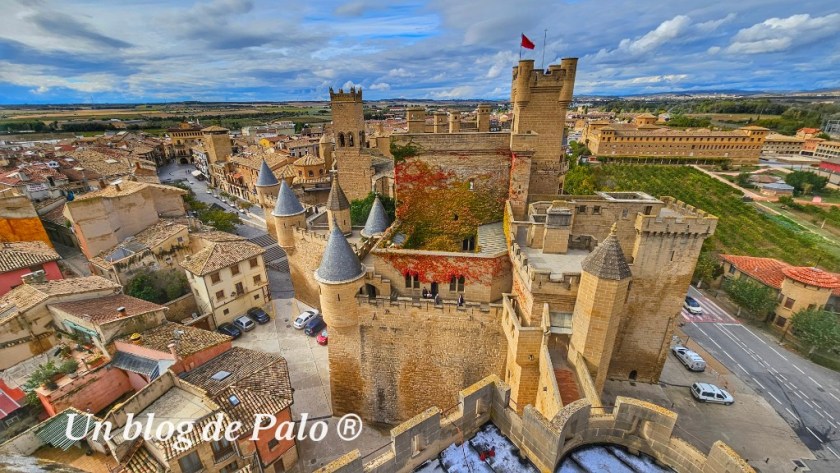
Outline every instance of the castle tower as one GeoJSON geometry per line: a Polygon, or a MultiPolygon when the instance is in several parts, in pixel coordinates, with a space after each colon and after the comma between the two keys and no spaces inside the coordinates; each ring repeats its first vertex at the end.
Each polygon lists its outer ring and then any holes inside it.
{"type": "MultiPolygon", "coordinates": [[[[259,205],[264,210],[264,215],[268,215],[270,208],[272,196],[276,196],[280,188],[280,184],[265,160],[263,158],[255,186],[257,193],[259,205]]],[[[273,218],[266,218],[267,234],[276,238],[275,222],[273,218]]]]}
{"type": "Polygon", "coordinates": [[[232,148],[231,139],[229,134],[229,130],[219,126],[212,126],[202,129],[202,138],[204,146],[207,152],[208,160],[208,164],[227,161],[228,157],[232,155],[232,148]]]}
{"type": "Polygon", "coordinates": [[[476,124],[478,132],[490,132],[490,117],[491,109],[490,105],[486,104],[479,104],[476,117],[476,124]]]}
{"type": "Polygon", "coordinates": [[[442,133],[446,132],[447,122],[447,117],[445,112],[441,111],[437,111],[433,113],[433,133],[442,133]]]}
{"type": "Polygon", "coordinates": [[[376,238],[381,237],[390,225],[390,221],[382,203],[378,195],[377,195],[372,206],[364,228],[361,232],[361,235],[366,238],[376,238]]]}
{"type": "Polygon", "coordinates": [[[274,225],[278,244],[288,253],[292,253],[295,247],[294,232],[294,228],[306,228],[306,223],[305,210],[297,198],[293,191],[288,185],[285,180],[282,180],[280,186],[275,207],[272,213],[274,220],[274,225]]]}
{"type": "Polygon", "coordinates": [[[460,132],[460,127],[461,113],[457,111],[450,111],[448,118],[449,129],[449,133],[456,133],[460,132]]]}
{"type": "Polygon", "coordinates": [[[327,171],[331,170],[334,162],[333,155],[334,147],[333,143],[329,141],[326,134],[325,134],[320,137],[318,148],[318,152],[319,158],[323,159],[324,163],[324,167],[327,171]]]}
{"type": "Polygon", "coordinates": [[[342,415],[349,412],[364,412],[362,403],[365,398],[364,384],[360,372],[361,361],[359,351],[361,340],[359,322],[359,306],[355,299],[364,281],[365,269],[337,225],[334,223],[319,266],[313,275],[319,286],[321,311],[330,331],[330,342],[328,350],[332,407],[334,415],[342,415]]]}
{"type": "Polygon", "coordinates": [[[327,202],[327,215],[331,231],[336,224],[344,235],[350,235],[352,232],[352,225],[350,213],[350,204],[338,181],[338,177],[336,175],[333,179],[331,188],[327,202]]]}
{"type": "Polygon", "coordinates": [[[609,378],[614,379],[633,379],[643,382],[658,382],[669,350],[671,337],[677,321],[680,317],[685,295],[689,287],[704,240],[713,234],[717,224],[717,218],[680,202],[670,197],[662,197],[667,207],[651,215],[637,214],[635,221],[636,236],[632,252],[633,279],[609,370],[609,378]]]}
{"type": "Polygon", "coordinates": [[[371,155],[364,148],[366,142],[362,95],[362,90],[351,87],[348,93],[340,89],[336,93],[330,87],[330,95],[336,146],[335,152],[337,170],[346,188],[347,197],[352,200],[364,199],[372,190],[371,178],[373,174],[371,155]]]}
{"type": "Polygon", "coordinates": [[[568,168],[563,147],[566,112],[573,95],[577,58],[566,58],[558,65],[551,65],[547,71],[534,70],[534,60],[523,60],[513,69],[511,91],[511,101],[513,105],[513,122],[511,126],[511,149],[514,154],[523,151],[533,151],[528,189],[531,194],[558,194],[563,177],[568,168]]]}
{"type": "Polygon", "coordinates": [[[607,377],[632,275],[616,236],[616,224],[613,225],[610,235],[589,254],[582,262],[582,272],[578,295],[573,314],[571,339],[569,349],[569,362],[575,365],[578,352],[593,378],[596,390],[600,395],[607,377]]]}
{"type": "Polygon", "coordinates": [[[425,109],[422,107],[410,107],[406,110],[408,126],[408,133],[412,133],[416,134],[425,132],[425,109]]]}

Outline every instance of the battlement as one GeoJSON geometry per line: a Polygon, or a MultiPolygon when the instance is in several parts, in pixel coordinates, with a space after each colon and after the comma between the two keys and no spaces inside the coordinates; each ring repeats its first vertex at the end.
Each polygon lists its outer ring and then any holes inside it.
{"type": "Polygon", "coordinates": [[[431,315],[444,315],[464,317],[474,317],[493,320],[500,319],[503,313],[503,305],[497,304],[465,303],[462,307],[453,301],[443,301],[439,303],[427,299],[415,300],[410,298],[400,297],[395,300],[385,297],[370,298],[366,295],[356,295],[356,301],[359,306],[365,308],[383,310],[386,315],[392,311],[409,313],[408,311],[420,315],[424,313],[431,315]]]}
{"type": "Polygon", "coordinates": [[[361,87],[357,89],[353,86],[346,92],[340,88],[336,93],[332,87],[329,88],[330,100],[334,102],[362,102],[362,91],[361,87]]]}
{"type": "Polygon", "coordinates": [[[570,100],[576,74],[577,58],[563,58],[560,64],[549,65],[548,70],[534,69],[534,60],[520,60],[518,65],[512,71],[513,96],[515,101],[528,101],[531,91],[560,91],[565,88],[561,93],[561,100],[570,100]]]}
{"type": "Polygon", "coordinates": [[[660,199],[667,205],[656,215],[638,215],[635,224],[636,230],[644,234],[687,234],[701,236],[708,236],[714,233],[718,221],[717,217],[671,197],[665,196],[660,199]]]}

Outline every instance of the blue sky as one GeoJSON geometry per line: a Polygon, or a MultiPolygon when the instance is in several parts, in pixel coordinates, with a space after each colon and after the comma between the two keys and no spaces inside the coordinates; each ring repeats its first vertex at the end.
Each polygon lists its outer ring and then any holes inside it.
{"type": "Polygon", "coordinates": [[[565,57],[580,57],[575,93],[606,95],[701,90],[806,90],[840,87],[840,3],[835,0],[798,1],[750,0],[729,1],[621,0],[541,0],[348,1],[302,1],[227,0],[197,1],[145,0],[110,2],[87,0],[4,0],[0,20],[0,103],[26,103],[303,100],[326,100],[328,87],[362,86],[366,99],[406,97],[426,99],[501,98],[509,97],[510,71],[519,57],[519,34],[525,32],[538,46],[524,55],[541,62],[544,31],[547,27],[546,65],[565,57]]]}

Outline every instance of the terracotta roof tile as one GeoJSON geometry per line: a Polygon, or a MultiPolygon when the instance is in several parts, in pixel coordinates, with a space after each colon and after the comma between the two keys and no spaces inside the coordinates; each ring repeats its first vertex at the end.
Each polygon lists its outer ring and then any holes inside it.
{"type": "Polygon", "coordinates": [[[782,273],[789,278],[807,285],[823,288],[836,288],[840,287],[840,279],[836,274],[824,271],[820,269],[812,267],[790,267],[782,269],[782,273]]]}
{"type": "Polygon", "coordinates": [[[293,397],[287,363],[284,357],[238,347],[234,347],[182,376],[185,381],[201,388],[235,420],[242,422],[246,425],[253,425],[254,417],[258,413],[275,414],[292,405],[293,397]],[[223,371],[231,374],[220,380],[213,379],[213,375],[223,371]],[[233,395],[238,402],[230,402],[233,395]]]}
{"type": "Polygon", "coordinates": [[[105,289],[122,290],[120,285],[108,279],[98,276],[91,276],[87,277],[55,280],[44,283],[24,284],[13,289],[8,293],[0,297],[0,323],[5,322],[19,313],[24,312],[54,296],[91,292],[105,289]]]}
{"type": "Polygon", "coordinates": [[[746,256],[728,255],[721,255],[722,259],[734,265],[738,270],[763,283],[776,289],[780,289],[784,278],[783,269],[790,267],[790,265],[781,261],[771,258],[763,258],[746,256]]]}
{"type": "Polygon", "coordinates": [[[110,322],[124,317],[128,317],[167,309],[157,304],[123,294],[114,295],[78,301],[52,304],[52,308],[59,309],[71,315],[100,324],[110,322]],[[121,307],[125,307],[125,315],[120,314],[117,309],[121,307]]]}
{"type": "MultiPolygon", "coordinates": [[[[216,332],[170,322],[166,322],[161,325],[141,333],[142,337],[138,345],[157,351],[169,353],[168,345],[174,342],[175,330],[182,331],[176,344],[176,351],[182,357],[186,357],[209,348],[233,340],[229,336],[216,332]]],[[[117,340],[128,343],[134,343],[128,335],[117,340]]]]}
{"type": "Polygon", "coordinates": [[[124,464],[125,472],[132,473],[159,473],[165,470],[163,467],[150,453],[142,443],[137,443],[139,447],[132,453],[124,464]]]}
{"type": "Polygon", "coordinates": [[[60,259],[59,254],[46,243],[39,241],[31,242],[6,242],[0,243],[0,273],[8,272],[60,259]]]}
{"type": "MultiPolygon", "coordinates": [[[[158,192],[163,191],[172,192],[184,195],[187,194],[187,191],[176,187],[163,185],[150,182],[143,182],[127,180],[120,180],[119,182],[113,183],[102,189],[77,196],[74,201],[81,201],[96,198],[112,198],[130,195],[148,188],[158,192]]],[[[72,201],[68,204],[72,206],[72,201]]]]}
{"type": "Polygon", "coordinates": [[[187,270],[196,275],[202,276],[262,254],[266,251],[263,248],[255,244],[245,241],[223,241],[221,242],[210,242],[205,248],[194,254],[187,260],[181,261],[180,265],[187,270]]]}

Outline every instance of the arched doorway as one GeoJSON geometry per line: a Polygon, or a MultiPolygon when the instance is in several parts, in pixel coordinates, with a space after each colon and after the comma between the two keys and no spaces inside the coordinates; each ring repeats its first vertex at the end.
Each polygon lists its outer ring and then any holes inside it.
{"type": "Polygon", "coordinates": [[[431,291],[432,297],[433,297],[437,296],[439,288],[437,282],[432,282],[431,285],[431,291]]]}
{"type": "Polygon", "coordinates": [[[366,282],[365,287],[365,291],[368,296],[368,298],[372,300],[376,298],[377,294],[377,290],[376,287],[366,282]]]}

